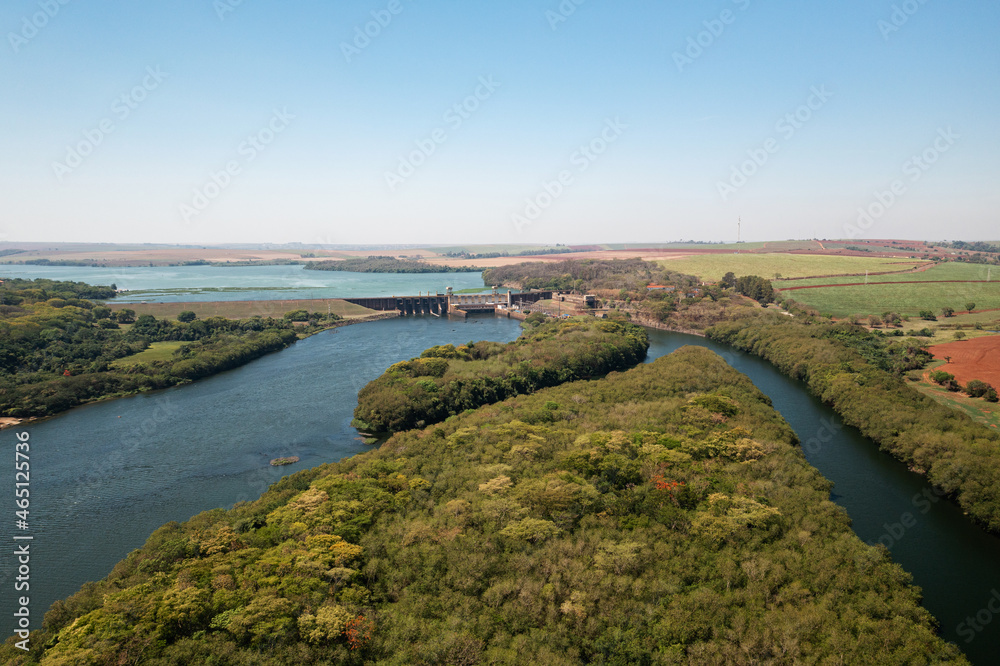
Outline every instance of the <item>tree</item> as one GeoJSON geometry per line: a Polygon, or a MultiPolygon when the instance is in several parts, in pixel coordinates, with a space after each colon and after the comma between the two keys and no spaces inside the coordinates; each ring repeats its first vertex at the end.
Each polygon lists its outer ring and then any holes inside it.
{"type": "Polygon", "coordinates": [[[993,388],[988,384],[978,379],[974,379],[969,381],[965,388],[965,392],[971,397],[983,397],[993,388]]]}
{"type": "Polygon", "coordinates": [[[772,286],[768,280],[759,276],[753,275],[743,276],[737,279],[735,288],[737,292],[752,299],[757,301],[762,305],[766,305],[774,300],[774,291],[772,286]]]}
{"type": "Polygon", "coordinates": [[[954,336],[956,340],[963,340],[966,336],[966,334],[962,331],[957,331],[954,336]]]}
{"type": "Polygon", "coordinates": [[[535,312],[528,315],[523,322],[529,326],[535,326],[540,324],[544,322],[546,318],[544,313],[539,312],[535,312]]]}
{"type": "Polygon", "coordinates": [[[887,326],[898,326],[901,322],[901,318],[899,314],[892,312],[886,312],[882,314],[882,318],[887,326]]]}
{"type": "Polygon", "coordinates": [[[921,310],[919,314],[923,320],[932,321],[936,321],[936,317],[933,312],[934,311],[928,310],[921,310]]]}
{"type": "Polygon", "coordinates": [[[870,326],[874,328],[882,325],[882,319],[877,315],[871,315],[868,317],[870,326]]]}
{"type": "Polygon", "coordinates": [[[96,320],[102,320],[107,319],[112,315],[112,310],[105,306],[96,306],[92,308],[91,312],[93,316],[96,320]]]}
{"type": "Polygon", "coordinates": [[[183,323],[188,323],[195,320],[197,316],[195,312],[188,310],[180,312],[177,316],[177,320],[183,323]]]}
{"type": "Polygon", "coordinates": [[[284,314],[284,319],[297,322],[308,321],[309,317],[309,314],[305,309],[288,312],[284,314]]]}
{"type": "Polygon", "coordinates": [[[938,370],[939,371],[934,371],[929,374],[930,379],[936,383],[943,385],[955,379],[953,374],[944,371],[938,370]]]}
{"type": "Polygon", "coordinates": [[[954,316],[954,309],[946,306],[942,308],[941,312],[946,318],[954,316]]]}
{"type": "Polygon", "coordinates": [[[721,283],[724,287],[731,288],[735,288],[737,280],[735,274],[732,272],[728,272],[722,278],[721,283]]]}
{"type": "Polygon", "coordinates": [[[136,315],[135,311],[127,308],[123,308],[116,313],[116,318],[119,323],[126,323],[124,324],[132,323],[136,321],[136,315]]]}
{"type": "Polygon", "coordinates": [[[974,310],[976,306],[976,302],[969,302],[965,304],[966,310],[970,313],[974,310]]]}

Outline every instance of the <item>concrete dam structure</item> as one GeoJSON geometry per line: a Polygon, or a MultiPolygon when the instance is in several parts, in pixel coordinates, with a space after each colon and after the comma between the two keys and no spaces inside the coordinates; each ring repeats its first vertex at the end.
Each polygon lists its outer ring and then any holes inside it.
{"type": "Polygon", "coordinates": [[[481,294],[453,294],[450,286],[444,294],[431,294],[412,296],[372,297],[347,298],[343,300],[377,311],[399,311],[403,316],[429,314],[437,316],[448,315],[464,317],[471,313],[486,312],[503,313],[520,310],[524,306],[542,300],[552,298],[553,291],[534,291],[519,293],[510,292],[500,293],[496,287],[491,293],[481,294]]]}

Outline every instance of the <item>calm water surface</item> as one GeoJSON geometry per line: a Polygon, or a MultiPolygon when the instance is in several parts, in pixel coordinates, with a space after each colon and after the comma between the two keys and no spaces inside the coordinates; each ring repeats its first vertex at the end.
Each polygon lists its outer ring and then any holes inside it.
{"type": "Polygon", "coordinates": [[[114,285],[130,291],[116,298],[115,302],[166,302],[340,298],[372,296],[416,295],[421,292],[443,293],[447,286],[460,290],[485,288],[480,273],[382,274],[306,270],[300,265],[245,266],[227,267],[201,266],[112,268],[20,265],[0,265],[0,277],[42,278],[85,282],[94,285],[114,285]]]}

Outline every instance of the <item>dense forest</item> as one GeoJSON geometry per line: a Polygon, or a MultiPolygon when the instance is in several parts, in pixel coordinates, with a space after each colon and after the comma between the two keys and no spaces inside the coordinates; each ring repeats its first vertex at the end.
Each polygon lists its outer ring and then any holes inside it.
{"type": "Polygon", "coordinates": [[[503,285],[528,289],[574,290],[591,292],[602,290],[641,292],[651,283],[662,283],[692,285],[698,284],[698,279],[691,276],[683,276],[667,271],[655,263],[636,259],[595,260],[589,259],[568,260],[557,262],[528,262],[487,269],[483,272],[484,285],[503,285]]]}
{"type": "Polygon", "coordinates": [[[708,329],[709,337],[761,356],[792,377],[806,381],[810,391],[839,412],[847,424],[857,427],[863,434],[955,498],[961,507],[992,532],[1000,531],[1000,434],[972,420],[968,415],[943,405],[907,386],[901,375],[908,370],[921,367],[928,355],[921,340],[880,335],[850,324],[811,319],[796,321],[773,313],[749,312],[708,329]]]}
{"type": "Polygon", "coordinates": [[[312,262],[306,264],[305,269],[310,270],[337,271],[371,273],[442,273],[479,272],[483,269],[476,267],[448,266],[433,265],[422,261],[400,259],[392,256],[370,256],[366,258],[357,257],[340,260],[312,262]]]}
{"type": "Polygon", "coordinates": [[[789,428],[750,381],[705,349],[685,348],[655,362],[599,380],[568,383],[457,416],[435,426],[396,434],[379,449],[284,478],[257,501],[200,514],[184,524],[168,523],[118,565],[108,578],[53,606],[25,654],[8,642],[0,651],[0,660],[13,666],[107,664],[444,664],[756,664],[761,663],[966,664],[957,647],[941,641],[909,578],[881,549],[865,545],[852,533],[846,513],[829,500],[830,484],[806,463],[789,428]]]}
{"type": "MultiPolygon", "coordinates": [[[[598,320],[591,317],[525,323],[528,331],[512,343],[473,342],[457,347],[450,345],[435,347],[424,351],[420,358],[394,364],[380,377],[372,381],[360,391],[355,423],[359,429],[377,432],[394,432],[437,422],[468,409],[576,379],[586,379],[629,368],[645,358],[649,343],[645,329],[623,322],[598,320]]],[[[533,420],[543,421],[552,414],[543,409],[533,420]]]]}
{"type": "Polygon", "coordinates": [[[88,299],[106,299],[115,296],[114,287],[94,287],[86,284],[43,280],[5,280],[0,286],[0,413],[4,417],[37,417],[51,415],[89,401],[171,386],[229,369],[291,344],[302,334],[326,328],[340,318],[336,315],[314,314],[304,326],[296,326],[291,320],[254,317],[238,321],[217,317],[202,320],[185,317],[188,321],[159,320],[149,314],[137,317],[129,308],[116,311],[88,299]],[[170,358],[122,366],[114,362],[146,350],[153,342],[186,341],[170,358]]]}

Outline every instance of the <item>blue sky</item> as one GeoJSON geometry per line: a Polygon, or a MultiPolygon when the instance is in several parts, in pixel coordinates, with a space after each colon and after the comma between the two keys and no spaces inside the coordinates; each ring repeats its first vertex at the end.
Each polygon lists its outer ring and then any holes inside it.
{"type": "Polygon", "coordinates": [[[849,0],[838,3],[732,0],[695,3],[591,0],[276,2],[261,0],[180,0],[171,3],[64,0],[7,0],[0,9],[0,234],[13,241],[400,243],[546,242],[574,243],[735,240],[737,216],[743,219],[744,239],[857,238],[998,239],[1000,139],[1000,5],[966,0],[849,0]]]}

